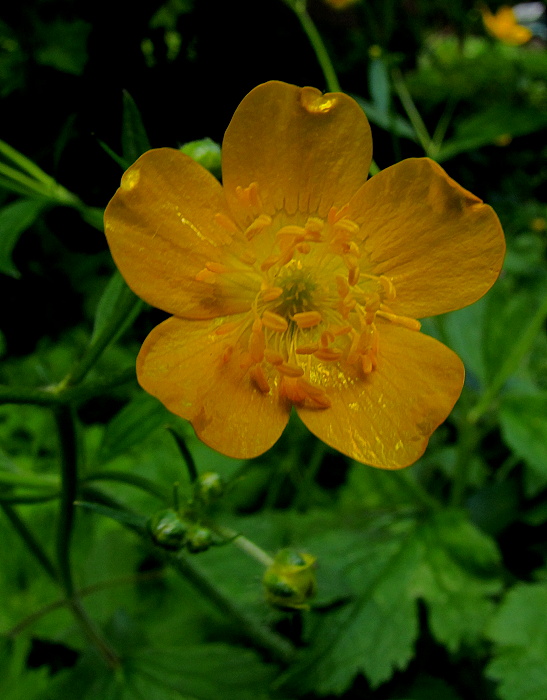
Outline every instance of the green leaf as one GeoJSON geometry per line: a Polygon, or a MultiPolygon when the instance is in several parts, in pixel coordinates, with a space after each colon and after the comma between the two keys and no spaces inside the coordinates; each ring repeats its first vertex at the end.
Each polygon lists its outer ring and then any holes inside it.
{"type": "Polygon", "coordinates": [[[0,272],[15,277],[20,277],[20,273],[15,266],[12,260],[12,252],[21,234],[31,226],[43,210],[47,205],[46,200],[38,199],[20,199],[0,209],[0,272]]]}
{"type": "Polygon", "coordinates": [[[501,700],[545,700],[547,694],[547,585],[543,583],[539,584],[529,584],[519,583],[508,593],[488,628],[488,637],[494,644],[494,657],[486,669],[486,675],[499,683],[498,692],[501,700]]]}
{"type": "Polygon", "coordinates": [[[350,686],[357,674],[364,673],[373,688],[388,680],[397,669],[404,670],[414,653],[414,644],[418,635],[418,599],[425,602],[430,627],[434,637],[454,652],[463,643],[476,643],[492,610],[491,597],[502,588],[499,573],[500,558],[494,542],[468,522],[466,512],[448,510],[435,513],[420,521],[407,520],[394,523],[387,531],[351,533],[329,532],[305,542],[307,549],[318,556],[318,561],[336,561],[341,573],[346,575],[353,588],[353,601],[334,611],[313,611],[307,635],[313,644],[300,661],[283,679],[292,691],[341,694],[350,686]]]}
{"type": "Polygon", "coordinates": [[[547,484],[547,391],[536,395],[514,393],[506,394],[502,399],[500,410],[500,424],[504,441],[517,455],[523,459],[536,476],[534,492],[527,494],[531,496],[547,484]]]}
{"type": "Polygon", "coordinates": [[[389,74],[386,64],[383,58],[372,59],[369,65],[368,77],[370,94],[372,98],[374,107],[382,114],[388,118],[391,99],[391,92],[389,74]]]}
{"type": "Polygon", "coordinates": [[[109,461],[115,457],[122,454],[142,442],[153,431],[172,420],[172,416],[158,400],[142,391],[120,411],[107,426],[97,456],[98,461],[102,463],[109,461]]]}
{"type": "Polygon", "coordinates": [[[371,122],[395,135],[407,138],[416,142],[416,135],[414,129],[410,123],[402,117],[383,112],[379,109],[377,105],[358,96],[351,95],[361,107],[369,120],[371,122]]]}
{"type": "Polygon", "coordinates": [[[26,668],[26,659],[30,650],[29,641],[23,637],[19,637],[13,640],[0,639],[0,666],[2,670],[0,677],[0,697],[4,700],[19,700],[23,698],[27,700],[37,700],[49,683],[49,670],[47,666],[36,670],[30,670],[26,668]]]}
{"type": "MultiPolygon", "coordinates": [[[[137,302],[137,299],[132,291],[128,287],[118,270],[116,270],[110,279],[105,288],[97,306],[91,340],[91,342],[95,341],[107,328],[112,323],[112,319],[116,317],[119,309],[127,304],[131,305],[132,300],[137,302]]],[[[111,342],[114,343],[132,324],[142,309],[142,304],[135,303],[134,306],[119,325],[117,330],[111,342]]]]}
{"type": "Polygon", "coordinates": [[[495,144],[497,140],[506,137],[515,137],[535,132],[547,127],[547,115],[544,110],[521,106],[518,109],[505,104],[495,104],[480,112],[460,121],[454,137],[446,141],[441,148],[436,159],[439,162],[445,161],[460,153],[476,149],[488,145],[495,144]]]}
{"type": "Polygon", "coordinates": [[[129,166],[134,161],[151,147],[141,115],[134,101],[128,92],[124,91],[123,96],[122,144],[122,156],[129,166]]]}
{"type": "Polygon", "coordinates": [[[184,700],[267,700],[269,687],[277,672],[277,667],[263,663],[257,655],[249,650],[218,643],[174,647],[168,644],[153,648],[130,649],[123,655],[123,667],[114,673],[92,655],[86,655],[73,670],[57,674],[43,700],[54,700],[77,697],[81,700],[184,700]]]}

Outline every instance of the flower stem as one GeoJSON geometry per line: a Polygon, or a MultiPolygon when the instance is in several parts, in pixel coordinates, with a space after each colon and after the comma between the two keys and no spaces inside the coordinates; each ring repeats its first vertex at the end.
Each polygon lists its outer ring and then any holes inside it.
{"type": "Polygon", "coordinates": [[[307,11],[306,0],[286,0],[287,4],[295,13],[302,27],[312,46],[323,73],[328,91],[333,92],[340,92],[341,88],[333,65],[327,50],[321,36],[309,14],[307,11]]]}
{"type": "Polygon", "coordinates": [[[44,570],[54,581],[58,581],[58,575],[53,564],[40,544],[14,509],[9,504],[2,502],[0,506],[21,538],[25,543],[27,547],[41,565],[44,570]]]}
{"type": "Polygon", "coordinates": [[[255,560],[267,567],[271,566],[274,562],[274,559],[265,551],[253,542],[244,536],[229,528],[223,527],[218,527],[214,529],[220,536],[225,538],[230,541],[255,560]]]}
{"type": "Polygon", "coordinates": [[[395,68],[392,72],[392,79],[394,88],[409,119],[416,133],[416,135],[426,155],[430,156],[432,149],[432,141],[424,122],[417,108],[407,87],[401,72],[395,68]]]}

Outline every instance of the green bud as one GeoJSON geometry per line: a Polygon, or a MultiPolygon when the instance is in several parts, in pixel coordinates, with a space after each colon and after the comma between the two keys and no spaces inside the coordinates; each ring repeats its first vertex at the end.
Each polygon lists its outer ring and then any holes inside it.
{"type": "Polygon", "coordinates": [[[308,601],[314,596],[316,591],[315,564],[316,558],[306,553],[299,553],[289,549],[283,549],[275,556],[274,561],[266,570],[263,577],[263,584],[267,601],[273,606],[283,610],[309,609],[308,601]]]}
{"type": "Polygon", "coordinates": [[[180,147],[181,151],[192,158],[209,171],[216,176],[220,176],[221,172],[221,150],[219,145],[209,138],[206,138],[189,142],[180,147]]]}
{"type": "Polygon", "coordinates": [[[185,544],[189,553],[197,553],[205,551],[213,544],[213,533],[207,528],[197,524],[192,526],[188,529],[185,544]]]}
{"type": "Polygon", "coordinates": [[[173,550],[177,550],[184,546],[188,530],[188,524],[181,520],[177,513],[171,509],[166,509],[155,514],[149,518],[147,525],[150,534],[155,543],[167,549],[173,550]]]}
{"type": "Polygon", "coordinates": [[[205,472],[198,477],[194,486],[196,497],[200,499],[202,502],[207,504],[222,496],[224,492],[224,484],[221,476],[215,472],[205,472]]]}

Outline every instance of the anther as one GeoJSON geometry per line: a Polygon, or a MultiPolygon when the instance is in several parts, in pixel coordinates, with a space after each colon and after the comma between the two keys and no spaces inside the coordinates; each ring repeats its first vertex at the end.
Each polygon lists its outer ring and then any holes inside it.
{"type": "Polygon", "coordinates": [[[327,347],[331,343],[334,341],[335,337],[331,330],[330,329],[325,331],[321,334],[320,340],[322,348],[323,347],[327,347]]]}
{"type": "Polygon", "coordinates": [[[341,220],[346,214],[349,209],[349,203],[339,208],[333,207],[329,210],[328,215],[328,224],[333,225],[341,220]]]}
{"type": "Polygon", "coordinates": [[[304,371],[301,367],[284,362],[276,366],[276,369],[282,374],[286,376],[296,378],[304,375],[304,371]]]}
{"type": "Polygon", "coordinates": [[[274,331],[284,333],[288,328],[288,323],[286,319],[282,316],[273,312],[265,311],[263,314],[261,319],[264,326],[269,329],[274,331]]]}
{"type": "Polygon", "coordinates": [[[268,362],[273,365],[281,365],[284,361],[284,357],[280,353],[270,349],[266,349],[264,352],[264,359],[268,362]]]}
{"type": "Polygon", "coordinates": [[[226,364],[231,358],[234,350],[233,346],[229,345],[230,346],[227,346],[222,356],[222,364],[226,364]]]}
{"type": "Polygon", "coordinates": [[[283,288],[279,287],[270,287],[262,290],[262,298],[264,302],[269,302],[274,300],[280,297],[283,293],[283,288]]]}
{"type": "Polygon", "coordinates": [[[387,300],[391,301],[396,298],[396,293],[395,288],[393,284],[390,279],[382,275],[378,279],[387,300]]]}
{"type": "Polygon", "coordinates": [[[212,261],[206,263],[206,269],[214,273],[220,273],[220,274],[231,271],[229,270],[231,269],[221,263],[216,262],[212,261]]]}
{"type": "Polygon", "coordinates": [[[313,384],[303,378],[298,378],[296,381],[297,386],[306,396],[321,407],[323,408],[327,408],[331,406],[331,402],[324,389],[313,384]]]}
{"type": "Polygon", "coordinates": [[[351,286],[355,286],[359,280],[360,276],[360,271],[359,267],[354,267],[349,269],[348,278],[348,284],[351,286]]]}
{"type": "Polygon", "coordinates": [[[342,351],[338,350],[328,347],[322,347],[317,350],[313,355],[318,359],[324,361],[335,361],[339,360],[342,356],[342,351]]]}
{"type": "Polygon", "coordinates": [[[252,182],[247,188],[242,188],[241,186],[237,186],[235,191],[238,198],[242,204],[253,207],[259,209],[261,208],[261,204],[258,192],[258,185],[256,182],[252,182]]]}
{"type": "Polygon", "coordinates": [[[316,311],[309,311],[307,312],[302,312],[294,314],[291,318],[298,326],[301,329],[305,329],[313,327],[319,325],[322,321],[322,317],[320,313],[316,311]]]}
{"type": "Polygon", "coordinates": [[[204,268],[196,274],[195,279],[196,281],[210,283],[214,283],[216,280],[217,274],[208,269],[204,268]]]}
{"type": "Polygon", "coordinates": [[[421,323],[415,319],[408,317],[402,316],[387,312],[383,310],[376,311],[376,315],[389,321],[395,324],[409,329],[415,331],[419,331],[421,328],[421,323]]]}
{"type": "Polygon", "coordinates": [[[230,217],[223,213],[219,212],[219,213],[215,214],[215,218],[216,222],[226,230],[233,234],[238,233],[239,229],[237,225],[230,217]]]}
{"type": "Polygon", "coordinates": [[[261,214],[246,228],[245,233],[246,238],[250,241],[257,235],[264,231],[267,227],[271,225],[272,221],[271,217],[265,214],[261,214]]]}
{"type": "Polygon", "coordinates": [[[304,227],[306,234],[306,239],[316,241],[321,241],[321,234],[323,230],[325,225],[323,220],[319,218],[315,217],[309,217],[306,222],[304,227]]]}
{"type": "Polygon", "coordinates": [[[241,322],[226,322],[214,330],[215,334],[221,336],[226,335],[230,333],[236,329],[241,325],[241,322]]]}
{"type": "Polygon", "coordinates": [[[259,390],[264,394],[268,394],[270,391],[270,387],[267,378],[261,365],[255,365],[250,369],[249,374],[251,379],[259,390]]]}
{"type": "Polygon", "coordinates": [[[295,350],[296,354],[306,355],[309,355],[314,353],[319,349],[319,345],[315,344],[311,345],[295,347],[297,348],[295,350]]]}

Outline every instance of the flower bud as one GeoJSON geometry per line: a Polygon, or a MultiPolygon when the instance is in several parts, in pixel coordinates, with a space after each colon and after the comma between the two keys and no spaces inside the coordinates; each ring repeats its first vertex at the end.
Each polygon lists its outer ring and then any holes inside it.
{"type": "Polygon", "coordinates": [[[199,498],[203,503],[208,504],[214,500],[222,496],[224,492],[224,484],[222,478],[218,473],[209,471],[202,474],[196,480],[194,487],[196,498],[199,498]]]}
{"type": "Polygon", "coordinates": [[[205,551],[213,544],[213,535],[210,529],[197,524],[190,527],[187,532],[185,545],[189,553],[197,553],[205,551]]]}
{"type": "Polygon", "coordinates": [[[173,550],[177,550],[184,546],[188,529],[188,524],[184,522],[174,510],[169,509],[158,512],[150,517],[147,524],[148,530],[155,543],[167,549],[173,550]]]}
{"type": "Polygon", "coordinates": [[[181,151],[192,158],[209,171],[216,176],[220,175],[221,169],[221,150],[219,145],[209,138],[206,138],[189,142],[180,147],[181,151]]]}
{"type": "Polygon", "coordinates": [[[267,601],[273,606],[283,610],[309,609],[308,600],[313,597],[316,591],[316,582],[314,566],[316,558],[306,553],[299,553],[289,549],[283,549],[278,552],[273,562],[266,570],[263,577],[263,583],[267,601]]]}

